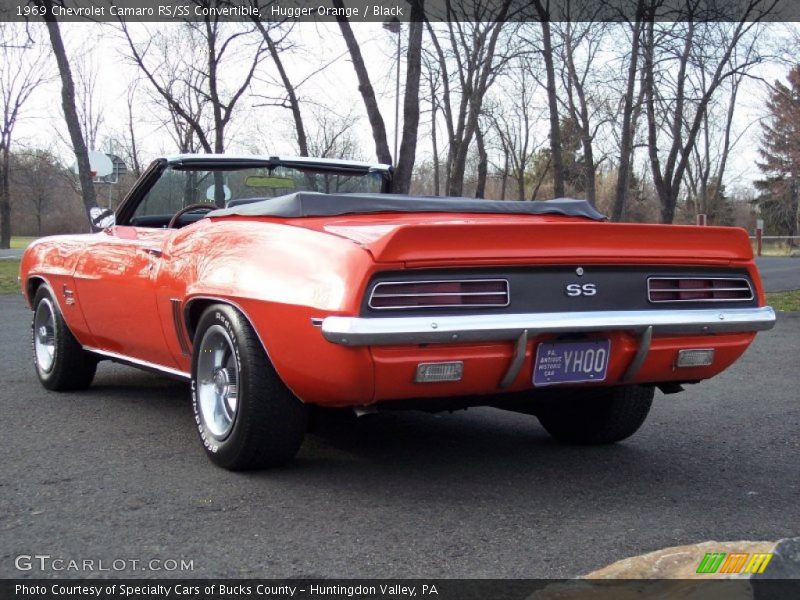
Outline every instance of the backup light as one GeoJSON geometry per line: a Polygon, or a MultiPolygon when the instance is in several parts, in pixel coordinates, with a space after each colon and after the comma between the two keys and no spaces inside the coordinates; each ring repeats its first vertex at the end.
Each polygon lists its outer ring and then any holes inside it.
{"type": "Polygon", "coordinates": [[[450,362],[424,363],[419,363],[416,370],[415,383],[445,382],[452,381],[461,381],[463,374],[463,361],[452,361],[450,362]]]}
{"type": "Polygon", "coordinates": [[[710,366],[713,362],[715,353],[715,349],[684,349],[678,351],[676,366],[680,368],[695,367],[710,366]]]}

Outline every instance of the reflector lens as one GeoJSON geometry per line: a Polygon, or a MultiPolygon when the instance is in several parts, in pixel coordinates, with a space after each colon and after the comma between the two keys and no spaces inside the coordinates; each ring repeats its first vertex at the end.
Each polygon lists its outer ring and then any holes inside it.
{"type": "Polygon", "coordinates": [[[460,381],[463,375],[463,361],[453,361],[449,362],[429,363],[422,363],[418,364],[416,372],[415,381],[417,383],[460,381]]]}
{"type": "Polygon", "coordinates": [[[678,351],[676,366],[680,368],[710,366],[713,362],[715,353],[714,349],[684,349],[678,351]]]}

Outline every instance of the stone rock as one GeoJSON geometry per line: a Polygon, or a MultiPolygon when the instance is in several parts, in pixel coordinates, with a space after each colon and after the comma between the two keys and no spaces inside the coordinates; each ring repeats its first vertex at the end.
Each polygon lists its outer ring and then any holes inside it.
{"type": "MultiPolygon", "coordinates": [[[[623,559],[586,575],[586,579],[709,579],[709,575],[696,573],[697,568],[706,553],[722,552],[729,553],[768,553],[774,551],[777,542],[767,541],[732,541],[726,542],[708,541],[695,544],[667,548],[634,557],[623,559]]],[[[715,575],[714,578],[747,578],[747,575],[715,575]]]]}
{"type": "Polygon", "coordinates": [[[800,537],[780,539],[773,550],[774,555],[764,573],[753,576],[753,579],[800,579],[800,537]]]}
{"type": "Polygon", "coordinates": [[[621,560],[585,575],[582,579],[552,583],[532,593],[527,600],[639,600],[643,598],[680,598],[686,600],[783,600],[787,598],[800,598],[800,536],[777,541],[740,541],[722,542],[710,541],[689,545],[668,548],[621,560]],[[706,553],[772,553],[773,557],[763,574],[699,574],[695,571],[706,553]]]}

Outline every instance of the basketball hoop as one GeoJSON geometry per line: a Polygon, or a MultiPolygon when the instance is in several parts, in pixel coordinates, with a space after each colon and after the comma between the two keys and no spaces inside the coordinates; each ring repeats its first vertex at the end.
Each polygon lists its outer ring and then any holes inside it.
{"type": "MultiPolygon", "coordinates": [[[[97,183],[100,178],[107,177],[113,173],[113,164],[109,156],[101,152],[95,151],[89,151],[88,155],[90,166],[90,170],[89,172],[92,179],[97,183]]],[[[73,170],[77,175],[78,171],[78,167],[76,163],[73,167],[73,170]]]]}

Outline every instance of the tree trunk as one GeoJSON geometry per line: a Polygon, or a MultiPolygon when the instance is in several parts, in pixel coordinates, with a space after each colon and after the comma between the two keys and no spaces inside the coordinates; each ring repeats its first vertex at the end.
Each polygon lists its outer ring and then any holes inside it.
{"type": "Polygon", "coordinates": [[[273,61],[278,71],[282,83],[286,92],[294,122],[299,152],[300,157],[309,155],[307,138],[299,102],[294,85],[292,83],[283,64],[279,51],[264,25],[259,18],[254,17],[253,22],[259,30],[267,44],[268,50],[273,61]]]}
{"type": "Polygon", "coordinates": [[[415,159],[420,111],[419,106],[419,92],[421,72],[422,39],[423,27],[422,21],[424,16],[423,0],[412,0],[411,6],[407,55],[406,81],[404,94],[402,138],[392,187],[395,193],[408,193],[410,186],[415,159]]]}
{"type": "Polygon", "coordinates": [[[92,210],[97,208],[96,193],[92,179],[87,147],[81,130],[80,123],[75,104],[75,91],[69,62],[60,32],[58,23],[52,13],[53,5],[52,0],[37,0],[37,4],[45,10],[45,20],[62,83],[62,105],[68,130],[76,157],[83,204],[92,230],[96,232],[100,229],[93,220],[92,210]]]}
{"type": "MultiPolygon", "coordinates": [[[[386,164],[393,163],[390,149],[388,145],[385,125],[379,109],[374,90],[372,86],[360,48],[346,17],[342,15],[336,16],[342,35],[345,40],[359,83],[359,88],[371,127],[376,148],[376,155],[379,162],[386,164]]],[[[344,6],[342,0],[333,0],[334,6],[344,13],[344,6]]]]}
{"type": "Polygon", "coordinates": [[[0,171],[0,249],[6,249],[10,248],[11,229],[10,194],[9,176],[10,158],[10,150],[7,143],[3,143],[0,171]]]}
{"type": "Polygon", "coordinates": [[[440,176],[439,172],[440,168],[438,153],[437,133],[436,124],[436,105],[435,98],[432,98],[432,105],[431,130],[432,140],[433,162],[433,171],[434,193],[435,196],[439,196],[440,184],[440,176]]]}
{"type": "Polygon", "coordinates": [[[478,168],[478,176],[475,194],[475,198],[485,198],[485,192],[488,167],[488,157],[484,143],[484,139],[479,127],[475,131],[479,157],[478,168]]]}
{"type": "Polygon", "coordinates": [[[616,185],[614,202],[612,208],[611,221],[622,221],[625,216],[625,207],[630,177],[630,169],[635,131],[633,124],[634,101],[635,85],[637,76],[643,9],[643,1],[639,0],[637,4],[636,17],[632,32],[631,54],[628,69],[622,119],[622,125],[618,174],[616,185]]]}
{"type": "Polygon", "coordinates": [[[537,200],[538,193],[541,186],[549,170],[552,163],[552,157],[550,157],[540,177],[535,186],[531,196],[531,201],[537,200]]]}
{"type": "Polygon", "coordinates": [[[535,6],[541,23],[543,44],[543,53],[546,71],[546,84],[549,110],[550,130],[550,144],[553,168],[554,196],[561,197],[565,196],[564,181],[564,171],[560,132],[560,121],[558,111],[558,100],[556,92],[556,82],[549,20],[550,16],[548,12],[543,6],[540,0],[535,0],[535,6]]]}

